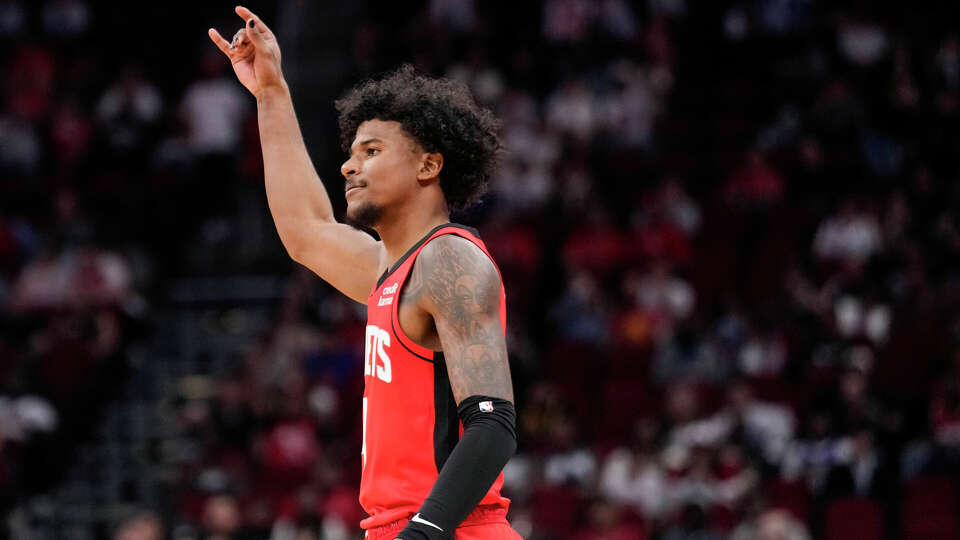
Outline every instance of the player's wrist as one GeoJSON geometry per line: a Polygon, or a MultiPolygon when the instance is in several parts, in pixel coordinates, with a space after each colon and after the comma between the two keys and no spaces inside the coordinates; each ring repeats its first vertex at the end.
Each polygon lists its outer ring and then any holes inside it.
{"type": "Polygon", "coordinates": [[[279,99],[288,99],[290,95],[289,88],[285,80],[281,79],[280,83],[269,84],[271,85],[260,86],[255,96],[258,102],[261,103],[279,99]]]}

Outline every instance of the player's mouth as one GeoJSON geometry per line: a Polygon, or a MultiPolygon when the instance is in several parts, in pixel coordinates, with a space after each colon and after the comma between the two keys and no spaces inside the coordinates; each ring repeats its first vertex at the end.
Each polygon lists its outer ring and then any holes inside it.
{"type": "Polygon", "coordinates": [[[348,186],[345,191],[345,197],[350,195],[351,193],[355,192],[364,188],[364,186],[360,185],[355,185],[351,186],[348,186]]]}

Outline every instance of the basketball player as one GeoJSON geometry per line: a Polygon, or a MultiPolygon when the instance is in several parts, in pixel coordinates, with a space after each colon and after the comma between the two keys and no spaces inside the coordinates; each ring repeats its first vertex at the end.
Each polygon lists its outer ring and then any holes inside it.
{"type": "Polygon", "coordinates": [[[475,230],[449,223],[449,211],[473,203],[485,190],[501,147],[494,116],[476,105],[466,88],[452,81],[419,76],[408,65],[381,80],[358,85],[337,102],[342,143],[350,156],[340,169],[345,179],[346,220],[376,230],[382,241],[334,219],[331,203],[304,146],[288,88],[281,72],[281,56],[275,35],[249,9],[235,8],[245,24],[230,43],[212,28],[209,37],[231,61],[239,81],[256,97],[268,203],[281,240],[290,255],[350,298],[368,305],[364,367],[361,503],[369,516],[360,523],[370,539],[519,539],[505,519],[510,500],[501,496],[502,468],[516,449],[515,410],[505,342],[505,296],[499,272],[475,230]]]}

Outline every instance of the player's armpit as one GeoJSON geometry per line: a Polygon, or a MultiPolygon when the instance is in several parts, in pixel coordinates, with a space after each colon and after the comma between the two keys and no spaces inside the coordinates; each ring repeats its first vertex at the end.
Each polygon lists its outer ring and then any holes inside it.
{"type": "Polygon", "coordinates": [[[458,405],[469,396],[484,395],[514,401],[506,345],[500,319],[500,276],[494,264],[480,248],[468,240],[454,235],[444,235],[433,240],[424,247],[417,259],[415,269],[420,275],[419,304],[432,315],[441,343],[454,397],[458,405]]]}

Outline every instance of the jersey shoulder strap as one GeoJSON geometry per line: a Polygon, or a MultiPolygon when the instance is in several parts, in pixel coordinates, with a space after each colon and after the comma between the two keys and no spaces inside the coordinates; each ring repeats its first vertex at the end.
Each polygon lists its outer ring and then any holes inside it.
{"type": "Polygon", "coordinates": [[[432,240],[437,237],[448,234],[454,234],[470,241],[480,248],[494,264],[499,273],[499,268],[481,239],[476,229],[464,225],[453,223],[447,223],[434,228],[409,249],[405,254],[390,267],[385,270],[371,291],[371,296],[382,286],[387,279],[395,274],[403,280],[406,276],[404,270],[409,270],[421,250],[432,240]]]}

